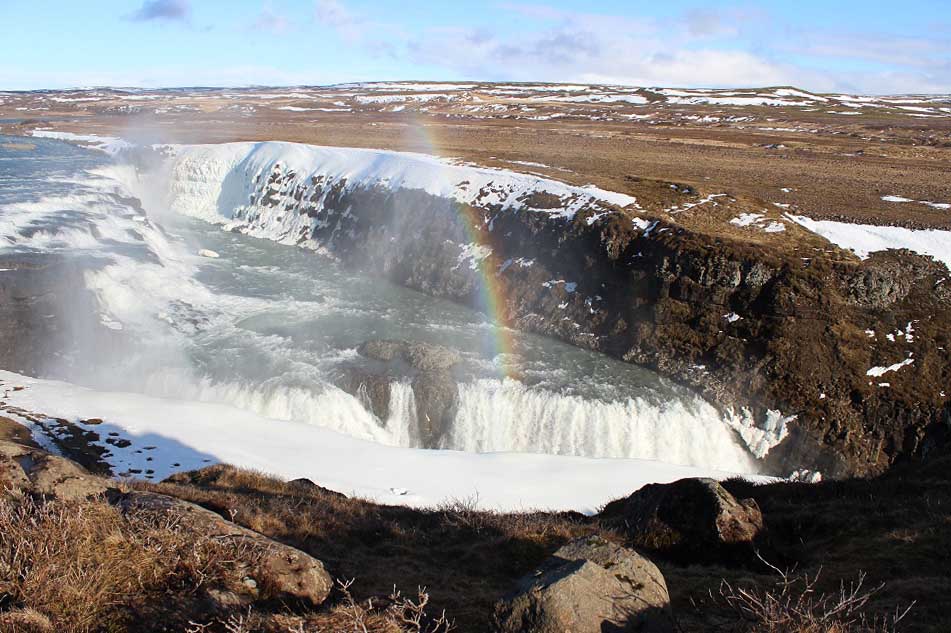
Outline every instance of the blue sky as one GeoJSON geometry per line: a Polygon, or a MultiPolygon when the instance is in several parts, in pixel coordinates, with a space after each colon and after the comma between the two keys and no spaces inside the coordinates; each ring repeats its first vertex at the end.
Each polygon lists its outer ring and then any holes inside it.
{"type": "Polygon", "coordinates": [[[740,2],[701,2],[685,0],[588,2],[559,0],[538,3],[394,0],[96,0],[84,2],[0,0],[0,89],[29,89],[97,85],[150,86],[280,84],[284,85],[396,79],[601,82],[646,85],[713,87],[792,84],[812,90],[881,93],[916,92],[951,92],[951,0],[815,0],[740,2]]]}

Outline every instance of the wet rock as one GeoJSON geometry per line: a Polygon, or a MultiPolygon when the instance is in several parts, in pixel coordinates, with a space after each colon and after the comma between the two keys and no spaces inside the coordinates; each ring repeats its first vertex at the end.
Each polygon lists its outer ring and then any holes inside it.
{"type": "Polygon", "coordinates": [[[542,633],[669,632],[674,630],[671,616],[669,595],[663,576],[652,562],[634,551],[608,542],[598,537],[584,537],[565,545],[531,574],[521,579],[514,592],[496,604],[492,629],[497,633],[542,633]]]}
{"type": "Polygon", "coordinates": [[[390,376],[372,373],[364,369],[356,367],[345,368],[341,378],[338,382],[338,386],[345,391],[356,397],[380,420],[386,420],[389,414],[390,392],[390,386],[394,379],[390,376]]]}
{"type": "Polygon", "coordinates": [[[417,341],[372,340],[364,343],[358,349],[358,353],[365,357],[385,362],[401,359],[414,368],[421,371],[447,370],[460,362],[461,358],[458,352],[440,345],[417,341]]]}
{"type": "Polygon", "coordinates": [[[610,502],[599,515],[602,524],[620,530],[637,546],[670,554],[708,559],[721,557],[737,546],[749,546],[764,529],[763,515],[753,499],[738,500],[714,479],[690,478],[667,484],[649,484],[626,498],[610,502]]]}
{"type": "Polygon", "coordinates": [[[359,346],[357,351],[361,356],[385,362],[389,362],[397,358],[401,355],[404,343],[400,341],[386,340],[371,340],[365,342],[359,346]]]}
{"type": "Polygon", "coordinates": [[[53,455],[33,447],[6,441],[0,441],[0,480],[7,489],[15,493],[48,496],[64,500],[83,499],[104,493],[108,487],[106,481],[90,474],[79,465],[65,458],[53,455]]]}
{"type": "Polygon", "coordinates": [[[412,383],[417,416],[417,427],[420,445],[425,448],[437,448],[442,437],[452,424],[458,406],[458,385],[448,372],[430,371],[419,374],[412,383]]]}
{"type": "Polygon", "coordinates": [[[372,340],[364,343],[358,349],[359,355],[384,363],[384,367],[377,374],[359,367],[346,370],[341,387],[364,400],[370,410],[380,419],[386,419],[389,413],[390,390],[392,382],[410,378],[416,410],[416,428],[410,432],[419,447],[436,448],[453,421],[458,406],[458,386],[450,371],[462,359],[457,351],[443,346],[419,341],[372,340]]]}
{"type": "Polygon", "coordinates": [[[461,357],[457,351],[443,346],[420,342],[409,342],[404,346],[403,356],[413,367],[421,371],[433,371],[448,370],[461,361],[461,357]]]}
{"type": "MultiPolygon", "coordinates": [[[[125,512],[131,511],[161,515],[167,519],[173,516],[182,528],[207,536],[231,540],[236,546],[250,550],[250,555],[242,555],[234,585],[248,588],[252,579],[255,584],[254,591],[248,590],[247,603],[259,597],[273,599],[298,601],[314,607],[323,603],[332,588],[332,579],[320,561],[299,550],[272,540],[260,534],[239,526],[200,506],[169,496],[148,492],[136,491],[124,494],[113,494],[111,502],[125,512]]],[[[221,596],[227,602],[236,598],[226,593],[221,596]]]]}

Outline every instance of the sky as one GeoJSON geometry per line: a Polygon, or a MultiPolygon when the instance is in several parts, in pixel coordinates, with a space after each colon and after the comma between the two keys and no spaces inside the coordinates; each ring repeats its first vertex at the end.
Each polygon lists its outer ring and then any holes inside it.
{"type": "Polygon", "coordinates": [[[717,2],[636,0],[511,2],[380,0],[99,0],[86,1],[0,0],[0,90],[103,86],[165,87],[170,86],[314,85],[359,81],[398,80],[578,82],[677,87],[728,87],[790,85],[821,92],[884,93],[951,93],[951,0],[761,0],[757,2],[717,2]]]}

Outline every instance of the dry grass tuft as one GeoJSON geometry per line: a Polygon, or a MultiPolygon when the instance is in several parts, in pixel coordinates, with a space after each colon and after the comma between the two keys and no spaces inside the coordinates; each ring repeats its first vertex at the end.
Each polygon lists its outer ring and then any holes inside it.
{"type": "Polygon", "coordinates": [[[27,498],[0,500],[0,630],[53,630],[64,633],[103,630],[111,631],[124,630],[130,622],[151,612],[158,606],[164,610],[175,604],[184,609],[198,601],[201,588],[220,582],[233,553],[231,547],[181,533],[174,524],[158,523],[144,517],[124,515],[104,501],[70,502],[49,501],[44,503],[27,498]]]}

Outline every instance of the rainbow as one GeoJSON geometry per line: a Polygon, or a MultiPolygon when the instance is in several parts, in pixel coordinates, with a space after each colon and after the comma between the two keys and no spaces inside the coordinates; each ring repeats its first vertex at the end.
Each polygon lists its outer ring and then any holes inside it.
{"type": "MultiPolygon", "coordinates": [[[[485,223],[485,219],[478,210],[472,206],[452,201],[451,205],[470,243],[491,248],[492,254],[480,260],[477,265],[480,280],[478,295],[475,299],[475,308],[487,315],[490,323],[495,365],[503,377],[515,377],[515,370],[511,362],[517,356],[516,331],[512,327],[506,308],[507,293],[504,279],[498,273],[500,264],[486,232],[480,229],[485,223]]],[[[409,140],[412,150],[440,157],[438,140],[435,135],[435,126],[429,125],[422,121],[414,113],[409,140]]]]}

